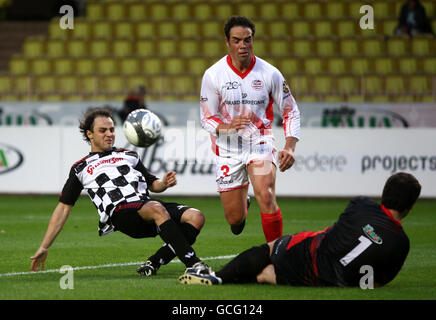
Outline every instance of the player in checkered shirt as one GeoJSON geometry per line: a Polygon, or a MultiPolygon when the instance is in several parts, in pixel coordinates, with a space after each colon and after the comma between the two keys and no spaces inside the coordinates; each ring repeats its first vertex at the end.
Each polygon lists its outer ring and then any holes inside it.
{"type": "Polygon", "coordinates": [[[105,235],[118,230],[133,238],[142,238],[160,236],[165,243],[159,250],[137,269],[138,274],[149,276],[155,274],[160,266],[169,262],[176,256],[186,265],[187,271],[205,273],[211,272],[209,268],[202,263],[191,246],[195,241],[204,223],[204,215],[199,210],[177,203],[166,203],[162,201],[150,198],[148,190],[159,193],[177,184],[176,173],[172,171],[166,173],[161,180],[150,173],[141,162],[136,152],[114,147],[115,137],[114,122],[111,114],[107,109],[96,108],[87,112],[80,124],[80,129],[85,139],[91,146],[91,152],[72,166],[69,177],[64,186],[57,205],[50,220],[47,231],[38,250],[32,257],[31,269],[35,271],[39,270],[41,264],[43,269],[48,254],[48,250],[63,227],[73,206],[80,195],[82,190],[86,190],[97,209],[100,216],[99,227],[99,236],[105,235]]]}

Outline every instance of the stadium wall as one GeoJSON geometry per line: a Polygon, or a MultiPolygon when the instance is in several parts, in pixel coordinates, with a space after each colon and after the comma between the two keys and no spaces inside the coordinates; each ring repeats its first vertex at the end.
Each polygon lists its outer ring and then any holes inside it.
{"type": "MultiPolygon", "coordinates": [[[[360,129],[352,128],[307,128],[302,130],[301,142],[297,144],[296,162],[291,170],[277,173],[276,191],[278,196],[325,197],[349,197],[357,195],[376,197],[380,195],[385,180],[393,173],[400,171],[410,172],[418,178],[423,186],[422,197],[436,199],[436,128],[364,128],[360,129]]],[[[0,126],[0,193],[13,194],[59,194],[68,175],[71,165],[89,152],[89,147],[75,126],[57,126],[0,126]]],[[[178,185],[166,191],[167,195],[217,195],[216,191],[214,167],[208,134],[189,120],[186,126],[167,127],[160,141],[148,149],[137,149],[143,162],[155,175],[162,176],[166,170],[176,170],[178,174],[178,185]]],[[[116,129],[118,147],[132,147],[126,140],[119,125],[116,129]]],[[[284,145],[283,129],[274,127],[273,130],[278,148],[284,145]]]]}

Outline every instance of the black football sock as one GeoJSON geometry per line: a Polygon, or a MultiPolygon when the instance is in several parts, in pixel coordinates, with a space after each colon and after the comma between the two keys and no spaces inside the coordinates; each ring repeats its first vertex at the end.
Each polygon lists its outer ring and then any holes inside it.
{"type": "Polygon", "coordinates": [[[257,281],[256,277],[267,265],[271,263],[269,251],[269,247],[266,243],[262,245],[253,247],[241,253],[227,264],[220,270],[215,275],[221,278],[223,283],[256,283],[257,281]]]}
{"type": "MultiPolygon", "coordinates": [[[[168,264],[172,259],[176,257],[176,253],[165,243],[155,254],[147,259],[152,262],[152,264],[158,268],[162,265],[168,264]]],[[[180,225],[180,228],[187,241],[189,245],[192,245],[195,241],[200,231],[196,228],[190,224],[185,222],[180,225]]]]}
{"type": "Polygon", "coordinates": [[[160,231],[159,235],[166,244],[172,248],[179,259],[184,263],[186,267],[190,267],[201,260],[196,256],[196,255],[194,250],[188,242],[180,229],[177,225],[173,220],[169,219],[163,223],[159,226],[160,231]]]}

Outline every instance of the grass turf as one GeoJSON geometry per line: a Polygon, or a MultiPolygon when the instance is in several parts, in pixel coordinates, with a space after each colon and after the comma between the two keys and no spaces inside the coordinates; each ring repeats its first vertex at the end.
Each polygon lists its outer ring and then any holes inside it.
{"type": "MultiPolygon", "coordinates": [[[[38,248],[46,229],[51,213],[57,202],[57,198],[52,196],[1,196],[0,201],[0,300],[18,300],[61,299],[84,300],[92,299],[177,300],[330,300],[434,300],[436,296],[436,222],[433,216],[436,208],[436,200],[419,200],[410,214],[404,221],[403,226],[411,241],[411,249],[405,264],[397,277],[387,286],[373,290],[364,290],[357,288],[315,288],[274,286],[254,284],[217,286],[211,287],[180,285],[176,279],[184,272],[184,266],[179,262],[170,263],[160,269],[157,276],[150,278],[139,278],[135,271],[137,264],[74,271],[74,290],[64,290],[60,288],[60,279],[65,275],[58,272],[40,273],[29,273],[30,257],[38,248]],[[26,274],[5,275],[21,272],[26,274]]],[[[50,249],[45,269],[55,270],[66,264],[75,267],[125,263],[142,261],[156,250],[162,243],[159,237],[147,239],[132,239],[118,232],[104,237],[99,237],[97,231],[98,215],[90,200],[85,197],[79,199],[62,231],[50,249]]],[[[241,235],[234,236],[224,218],[219,198],[166,198],[162,200],[181,202],[202,210],[206,217],[206,223],[194,246],[198,256],[203,258],[232,255],[264,242],[258,206],[254,200],[250,208],[246,227],[241,235]]],[[[349,200],[327,199],[278,199],[284,218],[284,234],[307,230],[319,230],[331,225],[346,206],[349,200]]],[[[228,262],[229,258],[205,261],[216,270],[228,262]]]]}

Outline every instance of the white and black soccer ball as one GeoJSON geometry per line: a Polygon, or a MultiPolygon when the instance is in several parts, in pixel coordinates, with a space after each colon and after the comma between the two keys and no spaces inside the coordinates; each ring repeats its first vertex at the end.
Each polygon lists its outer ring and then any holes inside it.
{"type": "Polygon", "coordinates": [[[124,122],[123,126],[123,130],[126,137],[129,142],[134,145],[140,147],[146,147],[150,146],[156,142],[159,138],[161,134],[162,123],[158,116],[152,112],[148,110],[144,109],[138,109],[133,111],[129,114],[124,122]]]}

